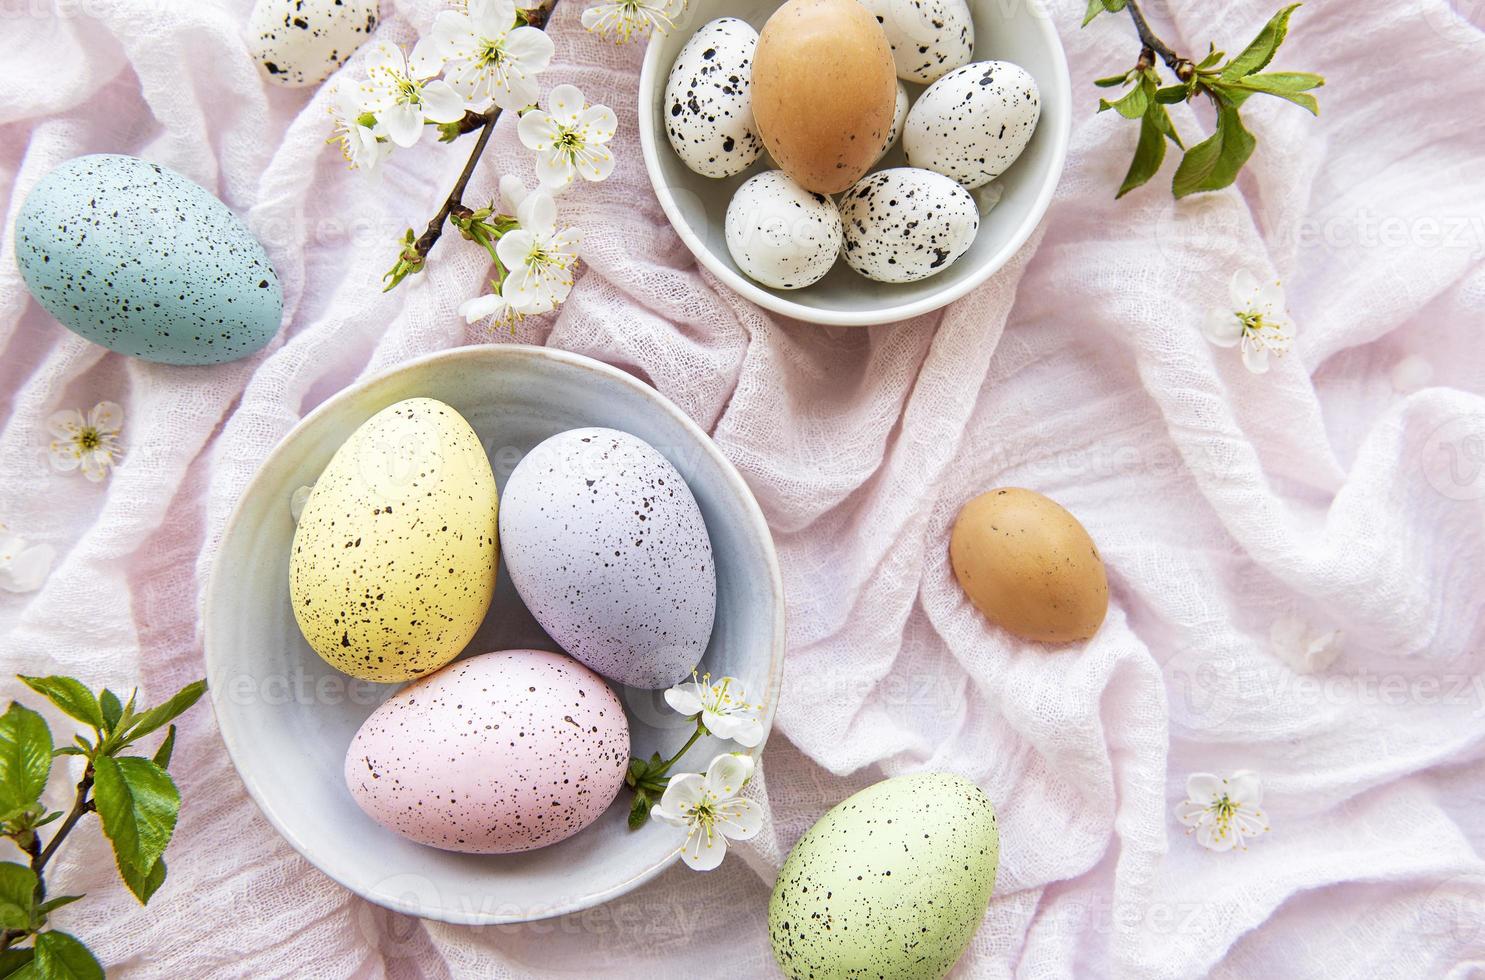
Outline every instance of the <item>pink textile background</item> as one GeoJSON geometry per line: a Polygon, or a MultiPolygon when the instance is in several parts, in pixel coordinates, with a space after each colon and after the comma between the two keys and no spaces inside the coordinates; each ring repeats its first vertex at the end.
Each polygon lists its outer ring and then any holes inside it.
{"type": "MultiPolygon", "coordinates": [[[[1276,100],[1255,99],[1245,114],[1261,145],[1236,189],[1174,204],[1164,175],[1115,203],[1137,127],[1095,109],[1094,79],[1130,63],[1136,52],[1127,21],[1107,17],[1080,31],[1080,0],[1049,4],[1069,55],[1077,104],[1068,168],[1043,228],[999,276],[940,315],[858,331],[779,321],[738,299],[700,270],[665,222],[644,175],[633,121],[640,46],[615,50],[579,30],[577,0],[565,0],[553,26],[559,62],[543,83],[573,82],[620,113],[616,175],[564,197],[563,215],[586,230],[585,272],[560,314],[523,323],[510,338],[588,353],[645,377],[707,428],[752,485],[775,533],[790,606],[784,701],[763,764],[768,826],[707,877],[676,868],[626,898],[583,914],[524,926],[472,929],[410,919],[368,906],[314,870],[271,830],[244,793],[204,706],[185,717],[173,764],[185,801],[167,883],[145,911],[121,887],[96,829],[76,834],[53,865],[57,889],[89,896],[55,915],[58,925],[85,938],[117,977],[771,976],[765,909],[774,873],[792,842],[831,804],[883,775],[939,767],[975,778],[1001,810],[1002,864],[996,895],[957,977],[1474,976],[1485,970],[1485,345],[1485,11],[1476,0],[1317,1],[1300,10],[1277,66],[1325,73],[1319,120],[1276,100]],[[946,564],[947,529],[965,498],[999,484],[1039,488],[1082,518],[1109,563],[1113,608],[1087,647],[1047,651],[988,626],[963,599],[946,564]],[[1259,377],[1197,329],[1238,266],[1285,281],[1297,349],[1259,377]],[[1190,771],[1260,771],[1273,832],[1243,855],[1202,852],[1170,816],[1190,771]],[[1299,676],[1268,650],[1269,624],[1285,612],[1346,631],[1345,653],[1324,673],[1299,676]]],[[[0,203],[0,522],[61,554],[43,591],[0,598],[0,674],[64,672],[156,699],[203,672],[196,605],[217,535],[253,469],[299,417],[346,383],[420,353],[488,339],[454,315],[485,275],[478,248],[446,240],[429,272],[387,296],[376,290],[402,228],[427,220],[466,153],[428,143],[393,156],[381,186],[368,185],[325,146],[325,92],[272,89],[259,78],[242,36],[250,1],[37,3],[0,6],[0,203]],[[262,238],[286,287],[286,327],[259,357],[211,368],[161,367],[109,354],[61,329],[23,291],[11,237],[26,191],[63,159],[98,151],[133,152],[177,169],[221,196],[262,238]],[[101,487],[48,469],[44,421],[51,412],[110,399],[124,405],[126,460],[101,487]]],[[[1246,42],[1277,3],[1174,0],[1150,9],[1160,31],[1181,49],[1246,42]]],[[[498,173],[532,170],[505,122],[472,187],[492,195],[498,173]]],[[[436,4],[386,0],[379,36],[405,42],[430,23],[436,4]]],[[[1211,124],[1181,105],[1175,120],[1188,135],[1211,124]]]]}

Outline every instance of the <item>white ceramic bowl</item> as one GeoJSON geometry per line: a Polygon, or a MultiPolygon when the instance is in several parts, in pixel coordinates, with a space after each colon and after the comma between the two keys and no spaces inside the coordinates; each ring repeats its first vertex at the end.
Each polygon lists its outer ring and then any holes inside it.
{"type": "MultiPolygon", "coordinates": [[[[1000,202],[983,218],[974,244],[948,270],[915,283],[887,284],[861,277],[840,260],[821,281],[800,290],[776,290],[745,277],[729,254],[724,237],[724,216],[735,189],[751,176],[774,167],[766,152],[754,166],[739,176],[719,180],[698,175],[685,167],[670,145],[664,124],[664,94],[669,72],[682,46],[697,28],[720,16],[738,17],[760,29],[782,0],[691,0],[677,29],[651,40],[642,66],[638,98],[641,147],[654,190],[671,224],[700,262],[733,290],[761,306],[789,317],[830,325],[866,325],[899,320],[931,312],[966,294],[1003,266],[1031,234],[1048,207],[1063,169],[1070,133],[1070,83],[1065,56],[1054,25],[1041,0],[968,0],[975,27],[974,60],[1006,60],[1022,66],[1037,80],[1042,106],[1040,121],[1026,149],[1005,174],[974,194],[979,200],[989,188],[1000,188],[1000,202]]],[[[875,169],[904,164],[900,142],[875,169]]],[[[923,87],[909,84],[910,97],[915,101],[923,87]]]]}
{"type": "MultiPolygon", "coordinates": [[[[418,845],[376,824],[359,809],[343,782],[346,749],[364,718],[397,687],[354,680],[331,668],[310,649],[297,628],[289,601],[290,499],[296,487],[312,484],[349,433],[377,411],[404,398],[429,395],[461,411],[487,446],[500,490],[523,454],[549,435],[575,427],[599,425],[625,430],[655,445],[683,474],[704,514],[719,580],[715,627],[703,668],[738,677],[765,706],[765,725],[770,725],[779,694],[784,648],[784,607],[780,577],[768,527],[746,484],[707,436],[670,401],[628,374],[583,356],[546,348],[503,345],[460,349],[420,358],[336,394],[299,423],[265,461],[228,522],[208,585],[204,613],[205,650],[211,698],[226,746],[251,796],[274,826],[297,850],[329,876],[373,903],[413,915],[466,924],[524,921],[579,910],[618,896],[658,874],[679,855],[678,831],[653,821],[635,833],[624,825],[631,796],[626,788],[597,822],[559,844],[516,855],[464,855],[418,845]]],[[[525,610],[502,564],[491,611],[465,654],[520,647],[558,650],[525,610]]],[[[633,754],[673,753],[689,734],[688,722],[664,705],[661,693],[615,687],[629,716],[633,754]]],[[[691,750],[678,770],[700,769],[727,744],[707,738],[691,750]]]]}

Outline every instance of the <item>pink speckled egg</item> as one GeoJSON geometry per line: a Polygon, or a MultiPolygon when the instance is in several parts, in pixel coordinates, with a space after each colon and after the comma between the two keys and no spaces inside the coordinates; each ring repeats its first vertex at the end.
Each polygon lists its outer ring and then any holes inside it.
{"type": "Polygon", "coordinates": [[[513,585],[537,621],[563,649],[600,674],[623,685],[649,689],[666,688],[689,676],[705,654],[715,622],[717,578],[710,540],[699,506],[679,472],[658,450],[631,434],[607,428],[580,428],[554,435],[535,447],[513,470],[504,489],[499,518],[500,544],[513,585]]]}
{"type": "Polygon", "coordinates": [[[595,820],[612,802],[622,784],[629,757],[629,726],[618,698],[596,674],[565,655],[532,650],[491,652],[455,662],[404,688],[370,714],[351,742],[344,769],[348,788],[360,807],[377,822],[415,841],[448,850],[479,853],[512,853],[549,845],[573,835],[595,820]]]}

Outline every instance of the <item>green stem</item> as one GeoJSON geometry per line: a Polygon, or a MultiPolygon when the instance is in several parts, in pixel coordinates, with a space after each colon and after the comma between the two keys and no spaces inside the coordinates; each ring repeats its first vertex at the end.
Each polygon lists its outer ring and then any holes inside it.
{"type": "MultiPolygon", "coordinates": [[[[37,878],[35,900],[38,905],[46,899],[46,889],[43,875],[45,867],[67,836],[86,813],[97,808],[88,795],[93,785],[94,772],[90,762],[77,786],[76,797],[70,810],[47,845],[42,849],[38,834],[33,831],[27,844],[23,848],[30,858],[30,866],[37,878]]],[[[32,934],[32,929],[12,929],[0,932],[0,950],[5,950],[32,934]]]]}
{"type": "Polygon", "coordinates": [[[1160,56],[1165,63],[1176,75],[1183,82],[1188,80],[1194,70],[1194,64],[1189,60],[1179,55],[1152,30],[1137,0],[1128,0],[1127,7],[1142,45],[1160,56]]]}
{"type": "Polygon", "coordinates": [[[706,731],[704,725],[698,716],[696,720],[697,727],[686,743],[669,759],[665,761],[656,775],[664,775],[699,739],[706,731]]]}

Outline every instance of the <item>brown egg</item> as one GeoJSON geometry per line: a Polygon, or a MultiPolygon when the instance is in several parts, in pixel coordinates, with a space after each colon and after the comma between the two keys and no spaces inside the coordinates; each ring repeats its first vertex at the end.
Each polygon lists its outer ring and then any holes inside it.
{"type": "Polygon", "coordinates": [[[895,67],[887,37],[873,15],[857,0],[788,0],[771,16],[762,29],[754,57],[752,80],[752,109],[757,128],[770,155],[785,172],[806,190],[822,194],[839,193],[854,184],[875,163],[893,123],[897,89],[895,67]]]}
{"type": "Polygon", "coordinates": [[[982,494],[965,505],[956,519],[950,542],[950,557],[955,576],[971,600],[989,619],[1016,634],[1034,640],[1057,643],[1088,639],[1099,629],[1108,608],[1108,587],[1104,564],[1092,540],[1079,521],[1054,501],[1036,492],[1018,488],[1001,488],[982,494]]]}

